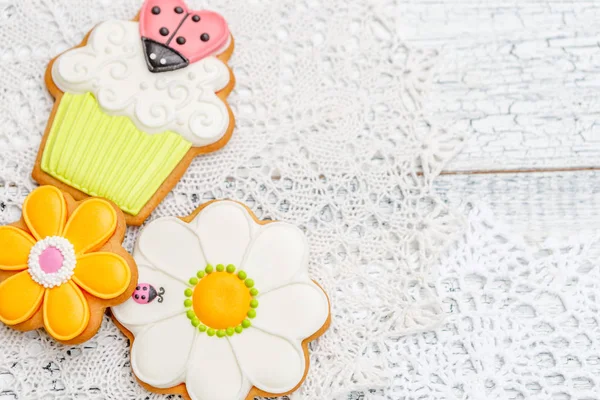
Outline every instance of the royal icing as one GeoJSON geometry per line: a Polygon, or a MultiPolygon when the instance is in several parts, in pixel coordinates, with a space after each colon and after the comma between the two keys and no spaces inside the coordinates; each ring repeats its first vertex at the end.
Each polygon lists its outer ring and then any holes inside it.
{"type": "Polygon", "coordinates": [[[92,198],[81,202],[69,217],[67,210],[67,203],[61,191],[51,186],[43,186],[33,191],[27,198],[23,206],[23,217],[27,230],[5,225],[0,228],[0,270],[14,273],[0,283],[0,321],[8,325],[15,325],[28,321],[41,307],[44,327],[50,335],[59,340],[66,341],[76,338],[88,327],[91,313],[84,292],[102,299],[113,299],[124,293],[131,281],[131,270],[126,261],[117,254],[105,252],[95,252],[113,236],[117,226],[117,218],[115,209],[105,200],[92,198]]]}
{"type": "Polygon", "coordinates": [[[230,35],[227,24],[223,17],[216,13],[208,11],[197,11],[189,10],[183,0],[147,0],[140,11],[140,34],[144,43],[144,47],[147,65],[151,72],[157,72],[170,71],[182,68],[215,53],[227,45],[230,35]]]}
{"type": "Polygon", "coordinates": [[[140,270],[140,286],[164,287],[164,302],[142,302],[136,297],[113,309],[113,316],[135,336],[132,346],[132,368],[139,379],[157,388],[169,388],[184,383],[191,398],[195,400],[244,400],[253,386],[268,393],[278,394],[290,391],[302,381],[307,367],[301,342],[319,331],[327,321],[329,310],[328,296],[308,277],[308,245],[302,231],[288,224],[279,221],[260,226],[245,207],[230,201],[219,201],[206,206],[189,224],[175,218],[162,218],[149,223],[141,233],[133,253],[140,270]]]}
{"type": "Polygon", "coordinates": [[[74,94],[92,93],[103,111],[110,115],[126,116],[143,132],[154,134],[170,131],[177,133],[197,147],[212,144],[221,139],[229,127],[229,113],[225,103],[215,94],[230,83],[230,72],[226,65],[215,56],[206,56],[184,68],[158,73],[150,72],[146,61],[145,46],[140,36],[140,26],[138,22],[113,20],[102,23],[94,28],[85,46],[68,51],[57,58],[52,68],[53,82],[64,92],[74,94]]]}

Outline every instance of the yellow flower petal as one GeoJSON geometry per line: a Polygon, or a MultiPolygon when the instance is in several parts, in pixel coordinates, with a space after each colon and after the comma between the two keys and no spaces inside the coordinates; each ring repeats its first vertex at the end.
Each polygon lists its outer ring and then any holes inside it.
{"type": "Polygon", "coordinates": [[[31,277],[28,271],[22,271],[0,283],[0,321],[8,325],[15,325],[23,322],[32,317],[39,308],[42,301],[45,289],[34,281],[31,277]]]}
{"type": "Polygon", "coordinates": [[[97,198],[93,198],[83,202],[74,212],[70,217],[65,228],[63,236],[73,244],[76,254],[80,254],[95,250],[99,248],[105,244],[115,231],[117,226],[117,215],[115,209],[107,201],[97,198]]]}
{"type": "Polygon", "coordinates": [[[16,270],[22,270],[27,268],[29,254],[32,248],[35,244],[34,238],[20,229],[10,226],[0,226],[0,270],[7,270],[11,271],[16,270]]]}
{"type": "Polygon", "coordinates": [[[62,233],[66,220],[67,212],[65,199],[61,191],[53,186],[42,186],[30,193],[23,205],[23,215],[26,223],[29,229],[37,240],[41,240],[49,236],[58,236],[62,233]]]}
{"type": "Polygon", "coordinates": [[[91,253],[78,258],[74,274],[73,279],[78,285],[89,293],[101,299],[111,299],[120,295],[126,290],[130,283],[131,277],[131,273],[128,263],[120,256],[113,253],[91,253]]]}
{"type": "Polygon", "coordinates": [[[88,303],[80,289],[71,280],[63,285],[46,290],[43,307],[44,326],[50,335],[59,340],[65,341],[70,340],[78,336],[85,330],[88,325],[90,317],[90,312],[88,303]]]}

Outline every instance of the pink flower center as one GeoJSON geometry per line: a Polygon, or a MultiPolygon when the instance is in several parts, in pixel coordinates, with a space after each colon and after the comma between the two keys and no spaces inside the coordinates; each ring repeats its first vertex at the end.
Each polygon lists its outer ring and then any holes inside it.
{"type": "Polygon", "coordinates": [[[39,263],[42,270],[46,273],[54,273],[58,271],[63,265],[64,257],[60,250],[55,247],[51,246],[44,250],[39,257],[39,263]]]}

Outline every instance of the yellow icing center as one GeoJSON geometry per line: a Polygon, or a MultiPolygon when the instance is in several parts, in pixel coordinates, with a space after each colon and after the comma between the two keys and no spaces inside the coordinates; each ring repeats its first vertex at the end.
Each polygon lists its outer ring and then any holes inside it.
{"type": "Polygon", "coordinates": [[[200,321],[209,327],[216,329],[224,329],[237,326],[245,319],[250,307],[250,303],[252,298],[248,287],[235,274],[224,272],[214,272],[201,279],[194,289],[193,296],[193,308],[194,312],[200,321]]]}

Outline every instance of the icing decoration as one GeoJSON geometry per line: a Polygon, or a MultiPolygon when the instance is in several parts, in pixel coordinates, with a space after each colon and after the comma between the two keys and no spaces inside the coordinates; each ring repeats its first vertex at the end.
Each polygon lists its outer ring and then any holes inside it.
{"type": "Polygon", "coordinates": [[[198,335],[190,356],[190,361],[187,374],[195,378],[187,380],[187,391],[195,394],[197,400],[214,399],[224,400],[245,398],[243,394],[247,394],[251,386],[244,376],[242,372],[228,340],[216,340],[206,335],[198,335]]]}
{"type": "Polygon", "coordinates": [[[0,283],[0,321],[8,325],[16,325],[29,319],[38,309],[41,304],[44,294],[44,288],[34,281],[31,276],[27,271],[22,271],[0,283]]]}
{"type": "Polygon", "coordinates": [[[163,296],[165,294],[165,290],[162,286],[157,291],[151,284],[145,283],[141,283],[136,287],[136,291],[132,294],[132,299],[139,304],[148,304],[157,299],[158,303],[162,303],[164,301],[163,296]]]}
{"type": "Polygon", "coordinates": [[[147,327],[137,335],[136,340],[140,345],[131,348],[131,362],[133,370],[136,371],[136,376],[144,382],[159,388],[171,387],[178,382],[185,376],[187,359],[192,347],[196,334],[196,330],[190,328],[189,321],[183,313],[147,327]]]}
{"type": "Polygon", "coordinates": [[[44,297],[43,308],[44,325],[47,332],[52,336],[59,340],[69,340],[81,334],[89,324],[90,312],[88,304],[80,289],[71,280],[65,284],[45,291],[44,297]]]}
{"type": "Polygon", "coordinates": [[[216,272],[213,272],[213,268],[210,264],[187,281],[194,289],[186,288],[184,292],[184,305],[187,309],[186,315],[191,321],[193,327],[201,326],[204,330],[207,326],[216,330],[217,337],[224,337],[227,333],[230,337],[235,331],[234,329],[242,324],[251,309],[258,307],[258,300],[252,299],[252,295],[245,284],[234,275],[235,266],[229,264],[227,273],[223,264],[217,265],[216,272]]]}
{"type": "Polygon", "coordinates": [[[21,230],[11,226],[0,226],[0,270],[10,271],[15,270],[23,270],[27,268],[29,254],[35,243],[35,241],[33,237],[21,230]]]}
{"type": "MultiPolygon", "coordinates": [[[[136,301],[134,297],[119,306],[118,311],[114,306],[112,309],[113,313],[119,313],[121,323],[125,324],[131,327],[141,327],[179,315],[186,313],[187,309],[183,303],[181,294],[184,287],[182,283],[178,280],[149,265],[148,261],[144,261],[139,258],[138,271],[139,275],[138,282],[138,286],[147,283],[157,289],[164,288],[163,302],[158,302],[157,299],[147,303],[136,301]]],[[[190,297],[193,294],[190,288],[190,297]]]]}
{"type": "MultiPolygon", "coordinates": [[[[137,22],[112,20],[100,24],[94,28],[85,46],[67,51],[56,59],[52,68],[52,79],[59,89],[66,93],[77,95],[91,93],[102,111],[107,114],[127,117],[141,133],[156,134],[173,131],[196,147],[209,145],[221,139],[229,127],[229,112],[225,104],[215,93],[229,85],[231,73],[225,63],[213,56],[206,57],[182,69],[155,74],[148,70],[144,54],[145,50],[139,35],[140,26],[137,22]]],[[[66,117],[76,121],[80,113],[85,123],[90,124],[88,114],[94,107],[84,109],[74,106],[65,109],[66,117]]],[[[130,137],[117,128],[120,135],[131,141],[130,147],[137,145],[139,140],[130,137]]],[[[90,130],[106,129],[94,123],[90,130]]],[[[191,45],[189,37],[185,45],[173,44],[180,47],[191,45]]],[[[119,121],[101,121],[96,122],[115,123],[119,121]]]]}
{"type": "Polygon", "coordinates": [[[65,93],[58,107],[41,160],[41,169],[48,174],[65,183],[92,196],[103,197],[113,201],[126,213],[136,215],[154,194],[191,147],[191,143],[172,131],[151,135],[139,131],[131,120],[125,117],[110,116],[101,111],[92,93],[78,94],[65,93]],[[86,117],[79,117],[79,110],[85,110],[86,117]]]}
{"type": "Polygon", "coordinates": [[[57,232],[62,232],[66,222],[67,216],[66,206],[61,192],[55,190],[49,186],[38,188],[39,193],[43,192],[43,195],[29,196],[25,201],[23,205],[25,219],[32,233],[36,240],[41,240],[53,235],[57,232]],[[49,218],[50,214],[54,217],[49,218]]]}
{"type": "Polygon", "coordinates": [[[117,225],[117,215],[115,210],[109,203],[102,199],[92,198],[82,203],[73,213],[68,221],[64,231],[64,235],[73,245],[76,254],[81,254],[95,250],[106,242],[113,234],[117,225]]]}
{"type": "Polygon", "coordinates": [[[271,334],[250,326],[243,334],[234,336],[229,339],[238,361],[248,380],[255,386],[268,393],[283,393],[293,389],[301,380],[305,371],[305,357],[299,342],[293,342],[285,338],[271,334]]]}
{"type": "Polygon", "coordinates": [[[80,203],[67,219],[67,203],[61,191],[51,186],[43,186],[31,192],[23,204],[23,218],[28,231],[11,226],[0,227],[0,271],[20,271],[0,283],[0,321],[8,325],[15,325],[29,320],[41,307],[44,325],[48,333],[58,340],[68,341],[78,336],[87,328],[90,318],[89,305],[81,289],[94,296],[104,299],[112,299],[122,294],[128,288],[131,278],[131,271],[127,263],[121,256],[111,253],[94,253],[93,251],[103,246],[115,232],[117,221],[115,209],[105,200],[91,198],[80,203]]]}
{"type": "Polygon", "coordinates": [[[157,388],[169,388],[184,383],[189,396],[196,400],[245,400],[253,386],[268,393],[278,394],[290,391],[302,381],[307,366],[301,342],[323,327],[329,315],[329,305],[326,295],[308,276],[308,245],[300,230],[279,221],[260,226],[243,206],[231,201],[217,201],[203,208],[194,219],[187,223],[175,218],[164,218],[153,221],[142,230],[134,251],[134,257],[140,266],[140,282],[152,282],[153,286],[171,285],[169,298],[178,297],[177,304],[171,303],[165,312],[165,303],[140,304],[132,299],[123,304],[113,308],[113,316],[134,335],[132,346],[132,369],[139,379],[157,388]],[[153,271],[152,280],[141,276],[146,269],[153,271]],[[206,265],[200,271],[197,265],[206,265]]]}
{"type": "Polygon", "coordinates": [[[49,236],[35,244],[30,253],[28,263],[28,271],[34,281],[46,288],[51,288],[62,285],[71,279],[75,266],[77,262],[73,245],[66,239],[59,236],[49,236]]]}
{"type": "Polygon", "coordinates": [[[56,247],[50,246],[43,251],[39,257],[39,264],[44,273],[54,273],[58,271],[63,265],[64,257],[61,251],[56,247]]]}
{"type": "Polygon", "coordinates": [[[117,297],[125,291],[131,281],[131,272],[123,258],[113,253],[105,252],[98,252],[79,256],[74,272],[73,281],[87,292],[101,299],[109,299],[117,297]],[[105,278],[110,276],[110,280],[105,278]]]}
{"type": "Polygon", "coordinates": [[[139,29],[144,45],[147,67],[152,72],[172,71],[182,68],[216,53],[227,45],[230,35],[227,24],[223,17],[216,13],[208,11],[190,11],[182,0],[147,0],[141,8],[139,19],[139,29]]]}

